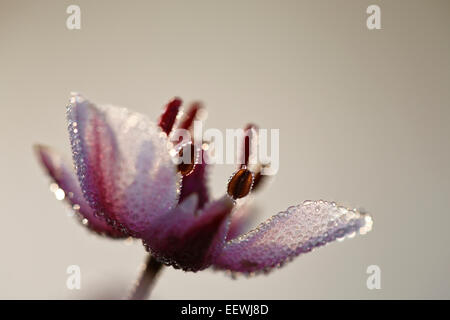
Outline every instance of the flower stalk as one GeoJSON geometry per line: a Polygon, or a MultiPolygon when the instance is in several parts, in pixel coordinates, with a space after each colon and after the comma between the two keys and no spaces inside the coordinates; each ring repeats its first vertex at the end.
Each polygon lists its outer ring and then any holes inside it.
{"type": "Polygon", "coordinates": [[[161,263],[151,255],[149,254],[143,267],[143,269],[132,290],[129,295],[129,300],[143,300],[149,297],[158,276],[161,270],[162,270],[163,264],[161,263]]]}

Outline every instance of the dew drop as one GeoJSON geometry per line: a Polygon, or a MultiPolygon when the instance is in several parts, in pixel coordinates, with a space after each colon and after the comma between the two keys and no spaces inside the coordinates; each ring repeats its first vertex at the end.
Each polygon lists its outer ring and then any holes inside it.
{"type": "Polygon", "coordinates": [[[49,188],[52,193],[56,192],[59,188],[58,184],[54,183],[51,183],[49,188]]]}
{"type": "Polygon", "coordinates": [[[58,200],[63,200],[65,197],[65,193],[63,189],[59,188],[58,189],[54,191],[55,198],[58,200]]]}

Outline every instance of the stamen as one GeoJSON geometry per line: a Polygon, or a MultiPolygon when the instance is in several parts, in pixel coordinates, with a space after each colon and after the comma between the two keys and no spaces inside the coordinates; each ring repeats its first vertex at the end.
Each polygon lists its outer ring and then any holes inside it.
{"type": "Polygon", "coordinates": [[[178,172],[180,172],[183,176],[187,176],[191,174],[194,170],[197,161],[197,156],[199,151],[197,150],[196,149],[193,143],[188,143],[181,148],[178,155],[181,160],[181,162],[178,166],[178,172]],[[190,160],[189,158],[187,162],[184,162],[184,158],[183,156],[185,151],[183,150],[186,150],[186,152],[190,152],[190,160]]]}
{"type": "Polygon", "coordinates": [[[230,179],[227,188],[228,195],[235,200],[246,196],[253,190],[258,189],[261,185],[261,181],[265,180],[261,172],[264,165],[258,164],[251,172],[248,168],[251,153],[253,150],[251,143],[255,143],[254,139],[258,128],[256,125],[249,123],[244,129],[243,153],[241,156],[241,163],[239,168],[230,179]]]}
{"type": "Polygon", "coordinates": [[[177,97],[175,97],[166,105],[166,109],[165,110],[161,116],[159,123],[159,125],[163,132],[164,132],[168,135],[169,135],[171,131],[176,120],[177,115],[179,111],[179,109],[182,103],[181,99],[177,97]]]}
{"type": "Polygon", "coordinates": [[[194,102],[186,113],[186,115],[184,119],[178,127],[178,128],[183,129],[189,130],[191,127],[193,123],[193,122],[196,118],[196,116],[198,112],[202,107],[200,102],[194,102]]]}
{"type": "Polygon", "coordinates": [[[246,168],[242,168],[237,171],[231,178],[228,184],[227,191],[228,195],[235,200],[247,196],[250,192],[252,187],[253,181],[253,173],[246,168]]]}
{"type": "Polygon", "coordinates": [[[245,133],[244,142],[244,149],[243,160],[243,164],[241,164],[241,168],[245,167],[243,166],[248,166],[249,163],[251,143],[253,143],[253,138],[254,132],[257,128],[257,126],[253,124],[247,124],[247,125],[244,129],[244,135],[245,133]]]}

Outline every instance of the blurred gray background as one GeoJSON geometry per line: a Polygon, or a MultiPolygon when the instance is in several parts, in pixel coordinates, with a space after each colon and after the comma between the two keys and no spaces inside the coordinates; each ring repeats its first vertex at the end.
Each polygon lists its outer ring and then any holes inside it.
{"type": "MultiPolygon", "coordinates": [[[[152,296],[159,299],[202,298],[234,299],[249,298],[288,299],[323,298],[450,298],[449,226],[450,222],[450,127],[450,1],[287,1],[246,0],[242,1],[26,1],[0,0],[0,123],[1,171],[0,298],[121,298],[131,285],[146,254],[140,242],[114,241],[91,235],[67,214],[67,207],[54,199],[48,188],[48,180],[34,158],[31,146],[37,142],[50,145],[70,156],[65,119],[65,107],[70,91],[79,91],[97,103],[114,103],[146,114],[156,120],[164,104],[176,94],[186,101],[201,99],[210,111],[207,126],[221,129],[241,127],[250,120],[264,128],[280,128],[280,172],[254,200],[261,209],[260,221],[306,199],[334,200],[365,209],[374,215],[374,229],[368,235],[328,246],[303,256],[269,275],[232,280],[222,272],[205,271],[194,274],[166,268],[152,296]],[[66,267],[73,264],[81,266],[82,286],[80,291],[66,289],[66,267]],[[380,5],[382,29],[370,31],[366,26],[366,8],[371,4],[380,5]],[[81,30],[66,29],[66,9],[71,3],[81,6],[81,30]],[[373,263],[381,268],[381,290],[368,290],[366,268],[373,263]]],[[[210,181],[216,197],[222,195],[234,167],[217,165],[210,181]]]]}

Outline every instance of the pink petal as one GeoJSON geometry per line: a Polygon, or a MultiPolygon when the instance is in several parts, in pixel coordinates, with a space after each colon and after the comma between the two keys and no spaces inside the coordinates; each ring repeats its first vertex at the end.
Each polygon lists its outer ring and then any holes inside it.
{"type": "Polygon", "coordinates": [[[228,197],[224,197],[207,205],[201,212],[196,212],[198,197],[194,193],[173,210],[167,214],[158,218],[152,225],[150,229],[143,236],[144,244],[148,250],[160,260],[165,263],[184,270],[197,271],[208,267],[221,251],[224,243],[227,229],[228,217],[233,207],[233,202],[228,197]]]}
{"type": "Polygon", "coordinates": [[[124,233],[108,225],[105,221],[94,216],[94,212],[83,197],[81,189],[74,171],[72,165],[67,164],[61,156],[48,147],[39,145],[35,147],[38,158],[50,176],[58,186],[58,187],[64,191],[63,197],[71,206],[75,212],[79,213],[80,220],[92,230],[98,233],[106,235],[115,238],[122,238],[126,236],[124,233]]]}
{"type": "Polygon", "coordinates": [[[301,205],[290,207],[285,212],[281,212],[269,219],[254,230],[241,237],[226,243],[222,253],[214,263],[217,268],[246,273],[258,271],[267,271],[284,263],[299,255],[310,251],[315,248],[346,236],[352,236],[357,233],[363,234],[371,230],[372,220],[369,215],[346,209],[333,203],[320,200],[321,201],[305,201],[301,205]]]}
{"type": "Polygon", "coordinates": [[[167,212],[176,205],[178,198],[178,187],[180,178],[168,152],[166,136],[157,125],[151,122],[143,115],[126,110],[128,109],[111,106],[96,107],[80,95],[73,95],[70,101],[67,112],[72,149],[75,165],[83,193],[88,202],[98,215],[104,216],[109,223],[117,225],[129,234],[136,236],[141,232],[149,227],[152,219],[167,212]]]}

